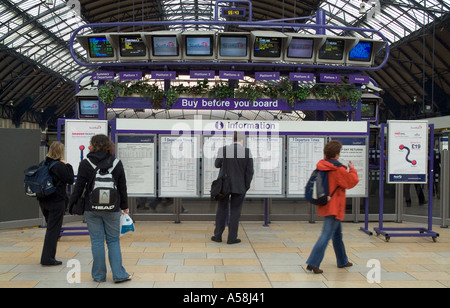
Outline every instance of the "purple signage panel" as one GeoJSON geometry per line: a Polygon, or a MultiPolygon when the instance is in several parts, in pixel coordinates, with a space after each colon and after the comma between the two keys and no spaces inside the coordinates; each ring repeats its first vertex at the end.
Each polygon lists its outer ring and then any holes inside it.
{"type": "Polygon", "coordinates": [[[320,73],[320,82],[340,82],[341,80],[341,76],[337,74],[320,73]]]}
{"type": "Polygon", "coordinates": [[[314,80],[314,74],[312,73],[290,73],[289,78],[292,81],[300,81],[313,82],[314,80]]]}
{"type": "Polygon", "coordinates": [[[355,84],[369,84],[369,76],[359,75],[349,75],[349,79],[350,83],[355,84]]]}
{"type": "Polygon", "coordinates": [[[244,79],[244,72],[242,71],[219,71],[219,77],[223,79],[244,79]]]}
{"type": "Polygon", "coordinates": [[[275,99],[276,100],[268,99],[257,99],[251,103],[250,100],[240,99],[221,99],[221,100],[214,98],[179,98],[177,102],[172,105],[172,109],[197,109],[220,110],[288,110],[291,108],[289,103],[287,101],[275,99]]]}
{"type": "Polygon", "coordinates": [[[152,71],[151,73],[152,79],[176,79],[176,72],[174,71],[152,71]]]}
{"type": "Polygon", "coordinates": [[[280,78],[280,73],[278,72],[255,72],[255,80],[279,80],[280,78]]]}
{"type": "Polygon", "coordinates": [[[91,77],[93,81],[94,80],[113,80],[114,78],[114,72],[93,72],[91,77]]]}
{"type": "Polygon", "coordinates": [[[190,71],[190,78],[196,79],[213,78],[215,77],[215,71],[209,70],[204,70],[200,71],[190,71]]]}
{"type": "Polygon", "coordinates": [[[119,72],[119,79],[122,80],[137,80],[142,79],[142,72],[137,72],[138,71],[134,72],[119,72]]]}

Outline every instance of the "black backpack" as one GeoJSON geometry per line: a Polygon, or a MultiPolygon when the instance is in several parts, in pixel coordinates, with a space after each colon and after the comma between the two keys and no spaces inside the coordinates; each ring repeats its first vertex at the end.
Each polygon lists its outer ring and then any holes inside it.
{"type": "Polygon", "coordinates": [[[87,158],[85,159],[89,162],[96,172],[95,176],[93,180],[92,187],[89,197],[90,202],[93,210],[104,211],[113,211],[116,207],[118,203],[119,198],[119,194],[115,180],[112,174],[112,172],[120,160],[114,159],[112,167],[108,169],[100,169],[87,158]]]}
{"type": "Polygon", "coordinates": [[[46,166],[44,159],[39,165],[35,165],[31,166],[24,171],[24,190],[26,195],[30,197],[34,197],[41,198],[49,196],[56,191],[56,187],[53,182],[53,179],[50,174],[50,170],[57,162],[57,160],[46,166]]]}

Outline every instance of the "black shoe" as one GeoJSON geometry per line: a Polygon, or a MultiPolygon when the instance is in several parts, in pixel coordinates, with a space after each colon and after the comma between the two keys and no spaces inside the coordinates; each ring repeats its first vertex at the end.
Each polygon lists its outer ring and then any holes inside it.
{"type": "Polygon", "coordinates": [[[53,266],[62,265],[62,262],[60,261],[54,260],[53,262],[45,264],[40,264],[43,266],[53,266]]]}
{"type": "Polygon", "coordinates": [[[222,242],[222,239],[219,238],[215,236],[212,236],[211,239],[212,241],[219,242],[219,243],[222,242]]]}
{"type": "Polygon", "coordinates": [[[229,239],[227,242],[227,244],[234,244],[241,243],[241,240],[240,239],[237,239],[233,240],[230,241],[229,239]]]}

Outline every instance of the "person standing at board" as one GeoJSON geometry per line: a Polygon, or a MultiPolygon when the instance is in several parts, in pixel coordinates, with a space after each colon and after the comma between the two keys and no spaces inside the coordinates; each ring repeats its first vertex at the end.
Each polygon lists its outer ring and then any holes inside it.
{"type": "Polygon", "coordinates": [[[216,214],[216,224],[214,234],[211,238],[212,241],[218,242],[222,242],[222,234],[225,229],[228,205],[230,199],[230,209],[228,231],[228,237],[227,244],[234,244],[242,242],[237,238],[238,234],[239,221],[245,196],[250,187],[254,172],[253,165],[253,160],[251,154],[250,149],[243,146],[244,142],[244,135],[235,131],[233,138],[234,143],[219,149],[217,157],[215,161],[215,167],[220,169],[219,174],[225,173],[230,177],[231,183],[231,195],[224,199],[218,201],[218,206],[216,214]],[[224,159],[226,159],[226,170],[224,170],[224,159]]]}
{"type": "Polygon", "coordinates": [[[54,141],[50,146],[45,161],[45,165],[50,165],[56,161],[49,171],[56,189],[54,193],[45,197],[38,198],[39,204],[47,224],[47,228],[41,258],[41,265],[48,266],[60,265],[63,263],[55,259],[58,238],[59,238],[68,199],[66,191],[67,185],[73,184],[74,180],[74,174],[72,166],[64,160],[65,152],[64,144],[58,141],[54,141]]]}
{"type": "Polygon", "coordinates": [[[337,266],[340,268],[349,267],[353,265],[348,259],[343,241],[341,221],[344,219],[346,207],[346,189],[350,189],[357,185],[359,179],[354,164],[350,161],[348,164],[348,172],[346,166],[342,165],[339,161],[342,144],[336,140],[332,140],[325,145],[324,150],[325,159],[320,160],[317,164],[317,169],[324,171],[328,171],[329,191],[331,192],[336,191],[326,205],[317,207],[318,215],[325,217],[322,233],[315,245],[307,261],[307,270],[312,271],[316,274],[324,272],[319,267],[323,259],[329,240],[332,239],[334,249],[337,260],[337,266]]]}

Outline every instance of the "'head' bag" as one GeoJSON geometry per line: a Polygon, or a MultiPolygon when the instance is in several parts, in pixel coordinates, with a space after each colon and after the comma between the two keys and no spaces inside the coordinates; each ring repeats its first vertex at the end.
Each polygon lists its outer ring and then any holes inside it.
{"type": "Polygon", "coordinates": [[[86,159],[96,171],[95,177],[93,183],[92,189],[89,196],[91,206],[93,210],[106,211],[113,211],[117,205],[119,198],[119,194],[112,172],[116,166],[119,161],[118,159],[115,159],[111,168],[107,169],[100,169],[87,158],[86,159]]]}

